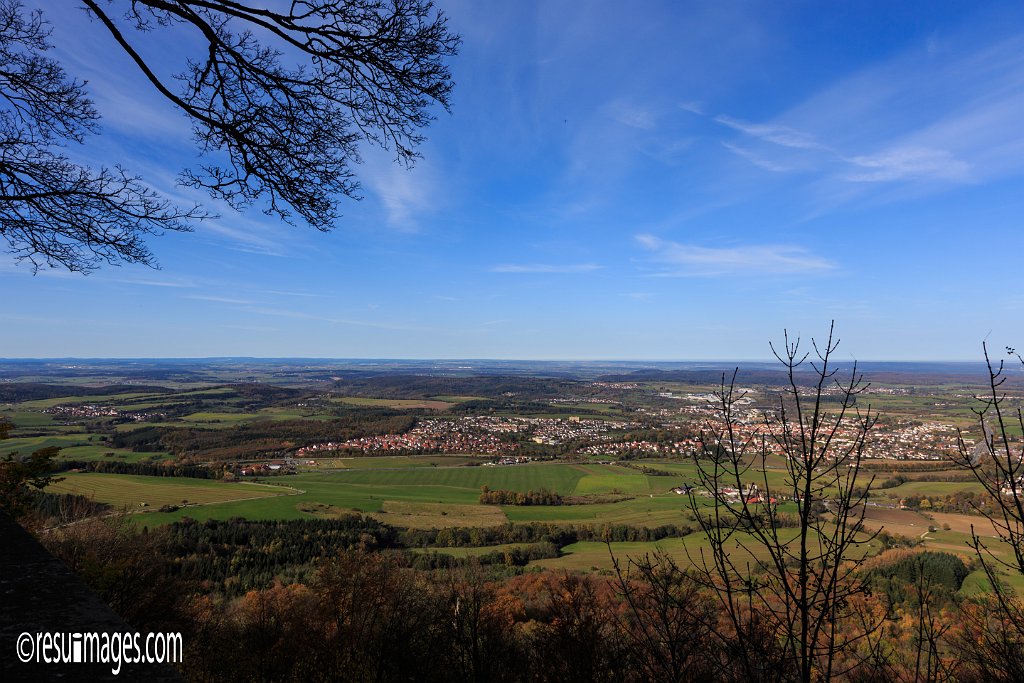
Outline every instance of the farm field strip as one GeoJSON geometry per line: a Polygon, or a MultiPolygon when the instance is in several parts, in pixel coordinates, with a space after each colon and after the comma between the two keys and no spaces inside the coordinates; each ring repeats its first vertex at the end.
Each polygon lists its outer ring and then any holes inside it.
{"type": "Polygon", "coordinates": [[[68,446],[62,447],[57,459],[64,460],[92,462],[97,461],[108,462],[112,461],[129,462],[160,461],[172,458],[171,454],[164,452],[135,452],[125,449],[119,449],[102,445],[89,444],[77,446],[68,446]]]}
{"type": "Polygon", "coordinates": [[[77,493],[116,507],[125,507],[136,510],[142,507],[156,508],[165,505],[182,505],[184,500],[191,504],[208,504],[293,494],[297,490],[279,486],[251,483],[227,483],[211,480],[88,473],[67,473],[61,480],[51,484],[47,489],[55,493],[77,493]]]}
{"type": "Polygon", "coordinates": [[[42,427],[51,428],[57,426],[52,415],[36,411],[10,410],[2,410],[0,413],[0,418],[9,422],[15,430],[30,428],[38,428],[42,427]]]}
{"type": "MultiPolygon", "coordinates": [[[[247,501],[240,506],[226,503],[204,517],[246,516],[261,519],[301,517],[305,514],[294,509],[295,504],[320,504],[347,511],[386,512],[388,504],[406,503],[425,507],[416,515],[446,517],[428,509],[434,506],[474,506],[481,512],[466,525],[475,525],[487,514],[500,521],[629,524],[647,526],[682,523],[686,519],[688,504],[686,497],[667,492],[675,477],[654,477],[616,466],[596,465],[538,464],[494,468],[474,467],[411,467],[403,469],[358,469],[302,474],[281,478],[283,483],[303,490],[286,509],[275,501],[247,501]],[[635,497],[618,502],[554,506],[479,506],[480,489],[485,485],[493,489],[525,491],[546,488],[565,494],[609,494],[615,491],[628,491],[635,497]]],[[[168,481],[183,481],[152,477],[134,478],[131,500],[138,502],[161,496],[168,481]]],[[[63,490],[78,489],[87,495],[96,494],[96,485],[105,478],[119,475],[92,474],[70,476],[63,490]]],[[[174,495],[167,499],[173,503],[191,497],[174,495]]],[[[218,483],[192,479],[187,481],[213,485],[218,483]]],[[[454,516],[446,522],[453,525],[454,516]]]]}
{"type": "Polygon", "coordinates": [[[156,398],[170,394],[143,392],[130,393],[106,394],[56,397],[45,399],[40,399],[20,402],[16,404],[19,409],[45,409],[64,404],[112,404],[118,400],[141,398],[156,398]]]}
{"type": "Polygon", "coordinates": [[[891,498],[902,498],[912,495],[929,495],[934,496],[951,494],[963,491],[975,492],[979,494],[983,492],[983,486],[977,481],[964,482],[924,481],[909,481],[898,486],[886,489],[872,489],[873,495],[877,497],[887,496],[891,498]]]}
{"type": "Polygon", "coordinates": [[[434,400],[426,399],[394,399],[350,397],[333,398],[331,402],[361,406],[376,406],[403,409],[415,409],[444,410],[451,407],[455,402],[438,399],[434,400]]]}
{"type": "Polygon", "coordinates": [[[429,529],[434,528],[472,526],[490,527],[504,525],[508,520],[500,507],[468,504],[424,503],[412,503],[405,501],[394,501],[388,500],[383,502],[382,509],[370,515],[382,522],[401,527],[429,529]]]}
{"type": "MultiPolygon", "coordinates": [[[[653,542],[613,542],[609,544],[596,541],[583,541],[562,547],[563,557],[537,560],[529,564],[541,567],[572,570],[613,569],[612,554],[625,570],[631,558],[635,560],[657,553],[663,553],[681,566],[689,566],[695,561],[700,562],[701,552],[707,554],[711,548],[706,538],[699,532],[680,538],[668,538],[653,542]]],[[[767,560],[769,556],[766,550],[744,534],[738,537],[738,542],[731,543],[730,557],[741,564],[746,559],[753,561],[767,560]]],[[[795,540],[798,532],[795,528],[780,535],[784,541],[795,540]]]]}
{"type": "Polygon", "coordinates": [[[539,464],[500,467],[417,468],[388,470],[378,469],[365,469],[345,471],[336,471],[320,474],[301,474],[296,477],[305,482],[311,477],[322,477],[324,481],[340,484],[365,484],[387,486],[414,485],[441,485],[472,490],[479,494],[480,489],[485,485],[493,489],[507,489],[519,491],[537,490],[543,488],[564,494],[572,494],[577,482],[587,474],[570,465],[556,464],[539,464]]]}
{"type": "Polygon", "coordinates": [[[436,553],[448,555],[459,558],[472,557],[493,553],[502,553],[520,549],[528,548],[531,544],[527,543],[510,543],[490,546],[450,547],[436,548],[438,547],[416,548],[409,549],[415,553],[436,553]]]}
{"type": "Polygon", "coordinates": [[[303,460],[308,458],[315,460],[317,466],[305,466],[311,471],[399,469],[430,467],[458,467],[475,462],[479,462],[479,458],[472,456],[417,455],[413,456],[402,455],[398,456],[379,456],[327,458],[312,456],[306,456],[303,460]]]}
{"type": "Polygon", "coordinates": [[[93,445],[89,440],[89,434],[79,433],[26,437],[13,437],[0,442],[0,457],[17,451],[22,457],[42,448],[55,447],[64,448],[74,446],[84,446],[93,445]]]}

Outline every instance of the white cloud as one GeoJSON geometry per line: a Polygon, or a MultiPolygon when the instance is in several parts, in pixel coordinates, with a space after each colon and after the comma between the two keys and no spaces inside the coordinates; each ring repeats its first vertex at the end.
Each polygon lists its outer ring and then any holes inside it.
{"type": "Polygon", "coordinates": [[[199,286],[196,283],[188,280],[178,279],[150,279],[144,278],[100,278],[100,280],[107,280],[114,283],[146,286],[166,288],[194,288],[199,286]]]}
{"type": "Polygon", "coordinates": [[[244,325],[223,325],[222,327],[226,329],[232,329],[251,332],[279,332],[280,328],[244,325]]]}
{"type": "Polygon", "coordinates": [[[255,221],[248,221],[244,227],[235,227],[228,225],[224,220],[214,219],[201,222],[196,229],[197,233],[212,233],[231,242],[231,248],[242,252],[268,256],[287,256],[285,244],[277,242],[273,237],[277,237],[272,230],[267,229],[255,221]]]}
{"type": "Polygon", "coordinates": [[[197,295],[187,295],[182,298],[187,299],[220,303],[240,305],[252,305],[256,303],[252,301],[219,296],[197,295]]]}
{"type": "Polygon", "coordinates": [[[495,266],[491,268],[491,272],[506,273],[559,273],[563,274],[584,273],[592,272],[601,269],[603,266],[591,263],[583,264],[504,264],[495,266]]]}
{"type": "Polygon", "coordinates": [[[361,177],[381,202],[385,210],[389,226],[400,231],[415,232],[419,227],[419,219],[422,214],[432,212],[437,208],[439,193],[429,162],[422,159],[412,168],[407,168],[375,152],[373,159],[368,160],[360,172],[361,177]]]}
{"type": "Polygon", "coordinates": [[[645,130],[652,130],[655,126],[656,122],[656,118],[655,114],[652,110],[639,107],[619,101],[612,103],[609,107],[610,114],[613,119],[629,127],[645,130]]]}
{"type": "Polygon", "coordinates": [[[722,142],[723,146],[742,158],[746,159],[756,166],[775,173],[785,173],[794,170],[793,165],[786,165],[764,158],[745,148],[729,143],[722,142]]]}
{"type": "Polygon", "coordinates": [[[664,270],[655,274],[662,276],[691,276],[750,275],[779,275],[821,273],[836,269],[836,264],[801,247],[786,245],[748,245],[713,248],[667,241],[648,234],[635,236],[640,245],[654,254],[653,260],[666,266],[664,270]]]}
{"type": "Polygon", "coordinates": [[[972,165],[945,149],[914,142],[894,143],[877,153],[846,156],[823,144],[817,142],[812,135],[791,128],[770,124],[746,124],[720,115],[715,120],[755,138],[755,150],[729,142],[722,142],[724,147],[758,167],[776,173],[816,170],[823,173],[832,169],[836,179],[857,183],[873,183],[924,180],[935,180],[953,182],[970,182],[972,165]]]}
{"type": "Polygon", "coordinates": [[[341,318],[328,315],[313,314],[295,310],[258,306],[242,307],[241,310],[255,314],[314,321],[319,321],[338,325],[364,327],[390,330],[413,331],[424,331],[423,328],[405,324],[347,318],[341,318]]]}
{"type": "Polygon", "coordinates": [[[931,178],[955,181],[964,181],[969,179],[970,163],[954,158],[948,151],[923,147],[902,147],[888,150],[878,154],[852,157],[847,161],[864,170],[852,172],[846,175],[847,179],[859,182],[874,182],[906,180],[917,178],[931,178]]]}
{"type": "MultiPolygon", "coordinates": [[[[777,173],[810,172],[819,176],[807,194],[829,202],[849,202],[883,185],[906,185],[910,192],[935,192],[954,184],[982,183],[1024,172],[1024,140],[1019,123],[1024,114],[1024,32],[995,43],[976,25],[938,43],[933,36],[887,61],[877,63],[833,82],[794,107],[766,121],[749,121],[723,114],[711,117],[715,122],[740,134],[735,140],[722,140],[727,149],[757,166],[777,173]]],[[[906,194],[888,194],[889,199],[906,194]]]]}
{"type": "Polygon", "coordinates": [[[775,124],[755,124],[732,118],[724,115],[715,116],[715,121],[728,127],[754,137],[780,146],[797,149],[820,150],[828,150],[826,146],[817,141],[812,135],[786,126],[775,124]]]}
{"type": "Polygon", "coordinates": [[[328,298],[332,296],[324,293],[315,293],[289,290],[291,291],[270,289],[268,290],[261,290],[263,294],[274,296],[295,297],[320,298],[328,298]]]}

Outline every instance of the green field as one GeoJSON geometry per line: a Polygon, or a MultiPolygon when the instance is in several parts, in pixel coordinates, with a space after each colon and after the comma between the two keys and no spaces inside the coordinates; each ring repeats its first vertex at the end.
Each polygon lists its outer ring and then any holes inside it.
{"type": "MultiPolygon", "coordinates": [[[[968,595],[991,594],[991,589],[987,577],[982,569],[978,569],[968,575],[960,589],[960,593],[964,595],[968,595]]],[[[1019,595],[1024,594],[1024,575],[1017,572],[1009,572],[1004,570],[999,572],[1000,581],[1019,595]]]]}
{"type": "Polygon", "coordinates": [[[527,543],[510,543],[487,546],[428,548],[412,548],[411,551],[415,553],[438,553],[460,558],[473,557],[497,552],[501,553],[515,550],[528,548],[531,545],[527,543]]]}
{"type": "Polygon", "coordinates": [[[85,445],[65,447],[60,452],[57,459],[89,462],[96,461],[142,462],[167,460],[171,458],[170,454],[162,452],[134,452],[130,450],[112,448],[104,445],[91,445],[85,445]]]}
{"type": "Polygon", "coordinates": [[[960,491],[972,491],[980,494],[984,490],[982,484],[975,482],[910,481],[898,486],[887,489],[873,489],[873,494],[879,496],[888,496],[892,498],[901,498],[911,495],[945,496],[960,491]]]}
{"type": "Polygon", "coordinates": [[[49,447],[57,447],[61,449],[57,460],[137,462],[151,460],[162,460],[170,456],[166,453],[138,452],[116,448],[99,442],[97,437],[81,433],[74,433],[31,437],[15,437],[0,442],[0,457],[16,452],[21,456],[26,456],[37,450],[49,447]]]}
{"type": "Polygon", "coordinates": [[[335,402],[352,405],[363,406],[375,406],[388,407],[400,409],[411,409],[444,410],[452,406],[453,402],[443,400],[439,397],[434,400],[422,399],[387,399],[377,398],[345,397],[343,398],[333,399],[335,402]]]}
{"type": "Polygon", "coordinates": [[[438,395],[430,397],[435,400],[453,403],[459,403],[472,401],[489,400],[485,397],[479,396],[455,395],[438,395]]]}
{"type": "Polygon", "coordinates": [[[16,452],[22,456],[26,456],[37,450],[50,447],[67,448],[74,446],[85,446],[92,445],[98,442],[98,437],[94,437],[91,443],[89,435],[81,433],[27,437],[20,437],[10,438],[0,442],[0,457],[16,452]]]}
{"type": "Polygon", "coordinates": [[[460,466],[475,462],[479,463],[482,458],[475,456],[451,455],[371,456],[357,457],[323,458],[314,455],[303,456],[302,460],[314,460],[316,465],[303,465],[303,467],[312,471],[347,469],[390,469],[428,467],[451,467],[460,466]]]}
{"type": "MultiPolygon", "coordinates": [[[[254,519],[292,519],[353,511],[377,515],[383,521],[402,527],[485,526],[509,521],[590,524],[623,524],[648,527],[683,523],[690,518],[688,497],[672,494],[671,487],[695,480],[693,464],[650,462],[650,466],[673,473],[672,477],[647,475],[637,469],[614,465],[551,463],[489,467],[456,466],[472,459],[467,456],[385,456],[319,460],[316,470],[268,480],[300,489],[303,493],[283,499],[271,498],[240,500],[227,496],[216,507],[183,509],[173,513],[150,513],[151,523],[163,523],[186,516],[203,519],[239,516],[254,519]],[[545,488],[565,496],[581,496],[592,503],[555,506],[480,506],[479,497],[482,487],[526,492],[545,488]],[[623,501],[602,500],[602,496],[626,496],[623,501]]],[[[169,480],[158,478],[136,478],[130,500],[164,500],[162,489],[169,480]],[[146,493],[146,486],[156,487],[158,493],[146,493]]],[[[949,482],[911,482],[885,492],[898,497],[919,488],[931,492],[965,486],[949,482]]],[[[60,490],[76,490],[103,500],[92,487],[106,475],[90,474],[88,480],[69,477],[60,490]]],[[[103,460],[103,446],[89,444],[68,448],[67,453],[103,460]]],[[[927,521],[907,530],[894,526],[892,530],[917,536],[928,528],[927,521]]],[[[784,472],[770,469],[767,476],[774,487],[781,487],[784,472]]],[[[118,453],[114,457],[143,459],[151,454],[118,453]]],[[[952,532],[939,532],[936,541],[952,532]]]]}
{"type": "Polygon", "coordinates": [[[248,483],[224,483],[219,481],[185,478],[154,477],[89,473],[69,473],[62,476],[62,480],[50,485],[47,490],[56,493],[76,493],[115,507],[136,510],[143,508],[155,508],[169,504],[181,505],[185,503],[201,505],[270,497],[292,498],[288,494],[294,492],[285,487],[248,483]]]}
{"type": "Polygon", "coordinates": [[[141,393],[126,393],[124,394],[108,394],[60,397],[21,402],[17,404],[19,409],[41,410],[59,405],[80,405],[84,404],[113,405],[117,402],[128,399],[149,398],[163,396],[165,394],[141,393]]]}
{"type": "MultiPolygon", "coordinates": [[[[592,541],[580,542],[562,548],[563,557],[540,560],[530,563],[537,566],[556,569],[581,570],[608,570],[613,568],[613,555],[625,570],[630,559],[637,560],[656,553],[663,553],[682,567],[703,562],[702,555],[709,557],[710,546],[705,536],[700,533],[694,533],[681,538],[668,538],[655,542],[614,542],[610,544],[592,541]]],[[[740,534],[741,542],[730,544],[729,557],[739,565],[749,561],[763,561],[769,558],[767,551],[748,536],[740,534]]],[[[785,540],[794,540],[798,533],[796,529],[785,529],[779,536],[785,540]]],[[[864,553],[871,554],[880,550],[880,544],[876,541],[871,546],[864,549],[864,553]]]]}
{"type": "MultiPolygon", "coordinates": [[[[653,477],[612,465],[535,464],[503,467],[411,467],[384,469],[380,467],[305,473],[269,480],[301,490],[301,495],[240,501],[227,495],[218,506],[185,509],[172,513],[148,513],[153,523],[162,523],[186,516],[202,519],[240,516],[255,519],[291,519],[316,516],[299,508],[320,504],[333,511],[357,511],[382,514],[390,522],[403,526],[422,526],[436,521],[440,526],[489,525],[506,521],[603,522],[654,525],[683,521],[686,498],[667,492],[675,477],[653,477]],[[555,506],[483,506],[478,503],[481,487],[526,491],[546,488],[565,495],[610,493],[617,491],[635,491],[636,498],[615,503],[555,506]],[[465,506],[472,506],[477,511],[470,515],[465,506]]],[[[59,490],[95,495],[98,500],[123,503],[113,492],[130,480],[132,493],[123,495],[132,502],[177,502],[190,496],[165,495],[168,482],[182,482],[229,492],[234,491],[234,485],[202,480],[176,480],[148,477],[126,477],[91,473],[70,476],[59,484],[59,490]]],[[[360,458],[359,465],[369,465],[379,458],[360,458]]]]}
{"type": "Polygon", "coordinates": [[[211,423],[238,423],[257,419],[261,417],[259,414],[247,413],[212,412],[197,412],[186,415],[181,418],[183,422],[189,422],[198,424],[211,423]]]}
{"type": "Polygon", "coordinates": [[[52,415],[37,411],[11,410],[2,410],[0,413],[0,420],[5,420],[11,424],[15,430],[27,428],[36,428],[45,427],[49,428],[55,426],[54,420],[52,415]]]}

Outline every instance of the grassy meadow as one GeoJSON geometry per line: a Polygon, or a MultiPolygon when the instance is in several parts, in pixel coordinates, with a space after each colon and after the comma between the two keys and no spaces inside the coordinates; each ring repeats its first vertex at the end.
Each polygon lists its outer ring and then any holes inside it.
{"type": "Polygon", "coordinates": [[[254,519],[293,519],[354,511],[379,515],[383,521],[409,527],[452,526],[489,526],[507,521],[630,524],[652,526],[684,522],[685,498],[669,491],[684,480],[685,465],[680,467],[680,477],[653,476],[615,465],[547,463],[498,467],[433,466],[391,458],[353,458],[350,467],[267,479],[272,494],[279,483],[301,492],[281,498],[232,494],[234,488],[252,486],[193,479],[175,479],[92,473],[70,473],[53,490],[80,493],[116,505],[157,501],[177,503],[184,497],[193,502],[218,502],[206,507],[187,507],[172,513],[148,512],[143,515],[146,524],[161,524],[187,516],[199,519],[242,517],[254,519]],[[482,486],[525,492],[545,488],[563,495],[627,494],[633,497],[617,502],[555,506],[494,506],[478,504],[482,486]],[[179,496],[166,490],[174,485],[200,487],[214,498],[179,496]]]}
{"type": "Polygon", "coordinates": [[[14,437],[0,442],[0,458],[16,452],[21,456],[47,447],[56,447],[61,449],[57,457],[58,460],[85,461],[106,461],[137,462],[167,459],[170,454],[157,452],[134,452],[130,450],[116,448],[98,442],[97,438],[83,433],[72,433],[26,437],[14,437]]]}
{"type": "Polygon", "coordinates": [[[212,480],[71,472],[61,476],[59,481],[50,484],[48,490],[54,493],[76,493],[117,508],[135,511],[167,505],[207,505],[231,501],[254,500],[277,496],[287,496],[296,492],[288,487],[253,483],[228,483],[212,480]]]}

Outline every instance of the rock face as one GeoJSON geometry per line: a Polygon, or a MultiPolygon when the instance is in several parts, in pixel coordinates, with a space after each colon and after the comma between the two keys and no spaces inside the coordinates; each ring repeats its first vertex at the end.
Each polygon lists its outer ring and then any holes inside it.
{"type": "Polygon", "coordinates": [[[180,677],[171,666],[162,664],[122,664],[117,675],[112,673],[112,664],[70,663],[62,664],[24,663],[18,658],[18,637],[25,632],[34,637],[36,633],[130,633],[135,631],[119,617],[80,579],[7,515],[0,511],[0,680],[11,681],[57,680],[62,681],[181,681],[180,677]]]}

